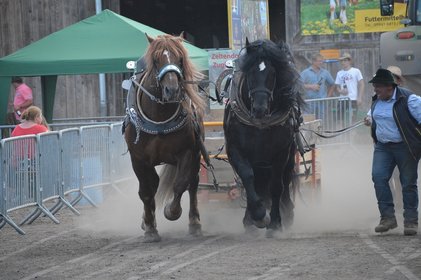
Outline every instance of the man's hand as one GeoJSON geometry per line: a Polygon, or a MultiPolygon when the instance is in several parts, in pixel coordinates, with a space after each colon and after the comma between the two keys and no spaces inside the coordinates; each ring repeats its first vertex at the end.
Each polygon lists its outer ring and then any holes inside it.
{"type": "Polygon", "coordinates": [[[364,124],[367,126],[371,126],[372,122],[371,117],[367,116],[364,118],[364,124]]]}
{"type": "Polygon", "coordinates": [[[318,84],[312,84],[311,86],[311,90],[315,91],[319,91],[320,89],[320,85],[318,84]]]}

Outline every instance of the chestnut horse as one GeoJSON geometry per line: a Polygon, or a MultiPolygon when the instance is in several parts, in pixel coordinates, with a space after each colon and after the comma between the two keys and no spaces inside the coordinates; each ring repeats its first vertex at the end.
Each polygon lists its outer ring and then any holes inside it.
{"type": "Polygon", "coordinates": [[[164,210],[164,214],[167,219],[173,221],[178,219],[182,213],[182,208],[180,203],[183,193],[188,189],[190,201],[189,222],[189,233],[196,236],[201,234],[200,218],[197,203],[197,195],[201,154],[204,150],[204,138],[203,117],[205,105],[205,99],[198,94],[197,82],[204,76],[197,71],[189,58],[181,36],[161,35],[155,38],[147,36],[150,44],[142,60],[144,69],[131,78],[134,84],[128,96],[127,113],[123,129],[131,159],[133,169],[139,182],[139,196],[144,205],[142,228],[145,232],[145,242],[156,242],[162,240],[157,230],[155,212],[159,199],[166,203],[164,210]],[[165,163],[159,176],[154,167],[165,163]]]}

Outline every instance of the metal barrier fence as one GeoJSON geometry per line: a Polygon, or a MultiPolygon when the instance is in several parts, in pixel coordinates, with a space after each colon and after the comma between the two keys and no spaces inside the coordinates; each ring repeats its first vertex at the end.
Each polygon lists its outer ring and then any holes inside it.
{"type": "MultiPolygon", "coordinates": [[[[79,216],[79,212],[73,207],[84,198],[91,205],[96,206],[95,199],[87,192],[91,189],[109,186],[118,191],[116,184],[133,176],[126,144],[122,135],[120,123],[83,126],[79,128],[70,128],[29,136],[25,136],[2,139],[0,149],[0,177],[2,184],[0,190],[0,229],[6,224],[10,225],[23,235],[23,231],[8,214],[12,211],[27,207],[36,207],[19,225],[26,223],[31,223],[43,213],[56,223],[60,222],[53,215],[64,206],[79,216]],[[56,199],[55,203],[49,210],[46,206],[46,202],[56,199]]],[[[351,126],[354,112],[352,111],[351,100],[344,98],[331,98],[307,100],[307,107],[302,111],[306,114],[310,114],[321,120],[314,123],[318,131],[339,130],[351,126]]],[[[304,137],[319,145],[344,144],[350,144],[350,134],[346,133],[330,139],[316,138],[311,133],[304,137]]],[[[14,126],[1,126],[0,130],[9,135],[14,126]]],[[[78,126],[82,123],[72,123],[73,126],[78,126]]]]}
{"type": "Polygon", "coordinates": [[[56,223],[60,223],[53,215],[65,205],[78,216],[79,212],[73,207],[83,198],[95,207],[96,205],[95,199],[87,193],[87,189],[100,188],[107,186],[115,186],[119,182],[132,177],[130,162],[125,142],[121,132],[121,124],[113,124],[111,125],[87,126],[79,128],[67,129],[57,132],[48,132],[36,135],[14,137],[1,140],[0,159],[0,177],[2,184],[0,190],[0,229],[6,224],[11,225],[19,233],[26,234],[19,226],[27,223],[31,223],[43,213],[56,223]],[[36,208],[17,225],[9,215],[13,211],[27,207],[34,207],[36,208]],[[46,203],[53,200],[57,201],[49,210],[46,203]]]}
{"type": "MultiPolygon", "coordinates": [[[[302,113],[311,115],[321,120],[321,131],[335,131],[350,127],[357,112],[353,112],[350,98],[338,97],[332,97],[334,98],[310,99],[306,100],[307,105],[304,109],[302,113]]],[[[317,145],[347,144],[350,144],[351,138],[349,133],[345,133],[332,138],[320,138],[317,145]]]]}

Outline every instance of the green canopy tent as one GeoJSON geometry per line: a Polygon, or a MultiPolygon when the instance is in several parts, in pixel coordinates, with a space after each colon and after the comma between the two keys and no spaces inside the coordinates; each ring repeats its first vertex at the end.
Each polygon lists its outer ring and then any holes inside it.
{"type": "MultiPolygon", "coordinates": [[[[41,81],[44,113],[48,121],[52,122],[56,84],[58,75],[93,74],[98,73],[118,73],[129,72],[126,68],[126,62],[130,60],[137,60],[146,50],[148,43],[145,33],[153,37],[165,33],[124,17],[109,10],[105,10],[100,13],[47,36],[7,56],[0,59],[0,98],[0,111],[5,113],[0,116],[0,123],[5,123],[11,79],[12,76],[41,76],[41,81]]],[[[199,70],[208,70],[208,55],[206,51],[185,42],[189,56],[199,70]]]]}

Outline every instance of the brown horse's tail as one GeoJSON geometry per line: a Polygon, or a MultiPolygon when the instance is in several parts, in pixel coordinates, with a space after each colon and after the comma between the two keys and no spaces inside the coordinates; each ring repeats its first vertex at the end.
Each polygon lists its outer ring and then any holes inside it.
{"type": "Polygon", "coordinates": [[[177,172],[176,166],[168,164],[164,164],[159,172],[159,175],[160,179],[158,189],[156,194],[155,195],[155,199],[156,209],[163,208],[163,207],[167,201],[169,201],[173,196],[173,183],[176,177],[176,170],[177,172]]]}

